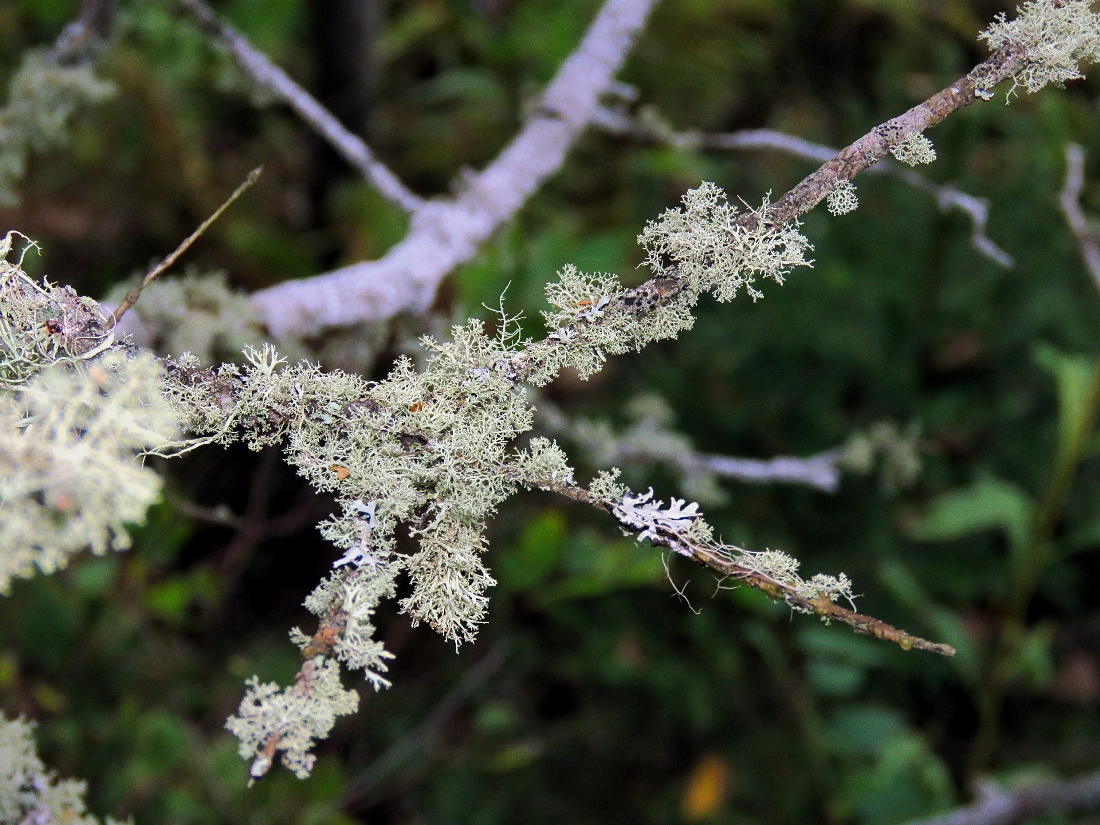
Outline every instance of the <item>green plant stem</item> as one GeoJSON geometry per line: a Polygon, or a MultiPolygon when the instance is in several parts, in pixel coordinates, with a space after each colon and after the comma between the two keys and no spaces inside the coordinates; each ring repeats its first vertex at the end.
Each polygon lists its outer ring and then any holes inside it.
{"type": "Polygon", "coordinates": [[[986,681],[986,690],[979,698],[979,717],[977,730],[969,758],[968,775],[971,785],[987,769],[999,738],[1000,718],[1016,666],[1016,659],[1027,630],[1027,613],[1042,575],[1050,560],[1053,533],[1063,514],[1074,478],[1100,414],[1100,359],[1094,364],[1083,409],[1069,440],[1058,451],[1047,489],[1031,521],[1024,552],[1013,574],[1012,589],[1007,607],[1007,614],[995,643],[992,661],[986,681]]]}

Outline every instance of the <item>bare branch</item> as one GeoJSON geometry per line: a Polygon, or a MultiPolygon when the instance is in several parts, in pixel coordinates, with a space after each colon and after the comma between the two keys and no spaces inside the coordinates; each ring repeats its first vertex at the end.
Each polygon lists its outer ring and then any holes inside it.
{"type": "Polygon", "coordinates": [[[719,476],[754,483],[770,483],[774,482],[804,484],[832,494],[839,488],[839,473],[838,465],[844,454],[843,449],[838,448],[807,457],[776,456],[770,459],[752,459],[697,453],[686,464],[686,469],[699,468],[719,476]]]}
{"type": "Polygon", "coordinates": [[[238,32],[223,22],[200,0],[178,0],[179,4],[196,19],[202,30],[230,51],[242,69],[261,87],[289,106],[322,137],[350,164],[364,175],[386,199],[408,213],[414,213],[424,205],[424,200],[408,189],[393,172],[378,159],[362,139],[347,129],[326,109],[284,71],[253,46],[238,32]]]}
{"type": "MultiPolygon", "coordinates": [[[[311,335],[326,327],[383,321],[403,311],[422,313],[430,306],[440,281],[455,268],[472,259],[480,245],[512,217],[545,180],[560,168],[572,144],[598,111],[600,95],[609,87],[657,0],[607,0],[575,51],[563,63],[522,130],[488,167],[464,180],[464,189],[456,198],[426,203],[414,213],[409,234],[379,260],[358,263],[315,277],[278,285],[253,294],[253,303],[274,336],[311,335]]],[[[200,0],[180,0],[191,5],[200,0]]]]}
{"type": "Polygon", "coordinates": [[[750,483],[786,483],[805,484],[828,493],[837,492],[840,479],[839,465],[846,453],[841,447],[807,457],[780,456],[769,459],[740,458],[697,452],[686,435],[670,430],[667,423],[655,416],[642,417],[624,432],[616,433],[603,425],[582,420],[572,420],[554,404],[541,397],[536,406],[539,423],[549,433],[567,437],[595,456],[595,463],[603,468],[625,464],[660,464],[680,474],[685,481],[706,475],[722,477],[750,483]]]}
{"type": "Polygon", "coordinates": [[[1083,189],[1084,181],[1085,149],[1077,144],[1069,144],[1066,148],[1067,171],[1065,184],[1060,196],[1060,205],[1076,241],[1082,258],[1098,287],[1100,287],[1100,246],[1089,227],[1080,206],[1080,197],[1083,189]]]}
{"type": "Polygon", "coordinates": [[[1100,772],[1072,780],[1057,780],[1017,790],[1006,790],[993,783],[983,783],[978,790],[978,800],[974,805],[956,810],[942,816],[912,822],[908,825],[1013,825],[1027,821],[1094,812],[1100,809],[1100,772]]]}
{"type": "MultiPolygon", "coordinates": [[[[834,148],[768,129],[757,129],[718,134],[689,131],[678,132],[664,129],[631,117],[625,111],[603,107],[595,123],[609,132],[644,140],[660,142],[678,148],[688,149],[695,148],[729,150],[773,150],[818,163],[828,162],[838,154],[834,148]]],[[[1014,259],[986,235],[989,213],[989,199],[974,196],[949,185],[936,184],[924,176],[889,159],[885,159],[867,169],[868,173],[885,175],[902,181],[933,196],[942,212],[954,208],[966,213],[972,225],[971,242],[976,250],[1004,268],[1014,268],[1014,259]]]]}

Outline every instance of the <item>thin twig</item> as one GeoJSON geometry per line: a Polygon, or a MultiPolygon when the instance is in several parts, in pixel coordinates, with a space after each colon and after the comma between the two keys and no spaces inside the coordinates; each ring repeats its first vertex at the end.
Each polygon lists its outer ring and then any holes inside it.
{"type": "Polygon", "coordinates": [[[1080,206],[1080,199],[1084,184],[1085,151],[1083,147],[1077,144],[1067,144],[1066,151],[1067,168],[1065,184],[1060,196],[1060,205],[1078,246],[1082,259],[1098,287],[1100,287],[1100,247],[1095,236],[1090,229],[1080,206]]]}
{"type": "Polygon", "coordinates": [[[146,275],[140,284],[129,290],[120,305],[115,310],[113,314],[115,325],[138,300],[143,290],[160,274],[171,266],[240,196],[258,180],[263,168],[257,166],[218,209],[211,215],[186,239],[169,255],[146,275]]]}
{"type": "Polygon", "coordinates": [[[330,112],[265,55],[250,44],[244,36],[220,20],[202,0],[178,0],[180,6],[194,17],[203,31],[229,50],[245,73],[259,86],[286,104],[368,180],[388,201],[410,214],[419,210],[426,202],[410,190],[386,165],[381,162],[363,140],[349,130],[330,112]]]}

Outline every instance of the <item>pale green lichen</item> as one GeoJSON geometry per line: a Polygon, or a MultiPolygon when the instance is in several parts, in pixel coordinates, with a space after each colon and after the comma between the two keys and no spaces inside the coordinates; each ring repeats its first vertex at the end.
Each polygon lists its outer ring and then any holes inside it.
{"type": "MultiPolygon", "coordinates": [[[[993,51],[1018,54],[1024,58],[1024,66],[1012,76],[1013,83],[1006,95],[1007,103],[1021,86],[1033,94],[1049,83],[1061,85],[1066,81],[1081,78],[1080,63],[1100,63],[1100,14],[1092,12],[1090,0],[1031,0],[1017,8],[1016,18],[1009,20],[1001,13],[992,25],[979,35],[993,51]]],[[[986,90],[989,78],[975,77],[980,92],[986,90]]]]}
{"type": "Polygon", "coordinates": [[[764,199],[759,209],[754,210],[753,228],[747,229],[739,223],[740,210],[727,203],[725,193],[714,184],[705,182],[683,196],[683,209],[668,210],[656,221],[649,222],[638,241],[647,251],[647,263],[655,273],[664,273],[670,270],[697,292],[710,291],[718,301],[730,301],[743,287],[754,300],[763,296],[753,285],[758,277],[771,279],[781,284],[793,267],[813,265],[804,255],[813,247],[794,224],[773,224],[768,221],[768,198],[764,199]]]}
{"type": "Polygon", "coordinates": [[[62,149],[68,143],[71,120],[79,110],[102,102],[114,93],[114,85],[97,78],[89,65],[68,66],[61,64],[45,50],[32,50],[25,53],[22,63],[10,82],[8,102],[0,111],[0,205],[13,206],[20,200],[15,187],[25,174],[29,153],[62,149]]]}
{"type": "Polygon", "coordinates": [[[338,716],[352,714],[357,710],[359,697],[355,690],[345,690],[340,682],[338,664],[320,655],[305,664],[296,684],[282,691],[276,683],[260,683],[256,676],[248,680],[248,690],[240,705],[237,715],[227,719],[226,728],[240,740],[239,752],[242,758],[252,759],[250,773],[254,779],[264,775],[270,767],[276,753],[281,752],[281,762],[301,779],[308,776],[315,762],[315,755],[311,752],[315,740],[327,737],[338,716]]]}
{"type": "Polygon", "coordinates": [[[836,182],[827,199],[827,210],[835,216],[846,214],[858,208],[858,200],[855,187],[850,181],[841,179],[836,182]]]}
{"type": "MultiPolygon", "coordinates": [[[[43,367],[57,363],[74,364],[91,359],[107,349],[114,341],[108,316],[100,305],[88,298],[80,296],[71,288],[36,282],[22,271],[20,264],[9,263],[6,259],[11,252],[16,232],[9,232],[0,243],[0,390],[14,390],[20,388],[43,367]]],[[[23,249],[24,254],[33,244],[23,249]]]]}
{"type": "MultiPolygon", "coordinates": [[[[55,822],[70,825],[98,825],[100,820],[87,812],[84,799],[86,785],[83,781],[60,779],[46,767],[36,753],[33,738],[33,725],[21,719],[8,719],[0,713],[0,825],[50,825],[55,822]]],[[[108,818],[105,825],[112,825],[118,821],[108,818]]]]}
{"type": "Polygon", "coordinates": [[[905,136],[904,139],[892,146],[890,150],[894,157],[898,160],[912,166],[931,163],[935,160],[937,156],[932,143],[926,136],[918,132],[912,132],[905,136]]]}
{"type": "Polygon", "coordinates": [[[30,577],[36,568],[48,573],[65,566],[73,554],[88,546],[97,554],[130,546],[125,524],[143,522],[147,508],[158,499],[161,483],[156,473],[137,462],[136,453],[172,438],[176,418],[160,396],[159,365],[146,353],[131,358],[121,351],[112,351],[85,365],[52,364],[40,370],[21,391],[0,393],[0,545],[5,549],[0,560],[0,591],[7,591],[12,577],[30,577]]]}

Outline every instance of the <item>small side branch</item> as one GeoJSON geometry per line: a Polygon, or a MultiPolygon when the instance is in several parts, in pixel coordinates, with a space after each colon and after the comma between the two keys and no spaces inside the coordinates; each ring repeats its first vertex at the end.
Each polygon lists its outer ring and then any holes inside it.
{"type": "Polygon", "coordinates": [[[242,69],[259,86],[286,104],[368,180],[389,201],[408,213],[414,213],[424,205],[424,200],[408,189],[398,177],[378,159],[364,141],[341,124],[338,119],[260,51],[255,48],[238,32],[218,19],[211,9],[200,0],[178,0],[180,6],[193,16],[203,31],[230,51],[242,69]]]}
{"type": "MultiPolygon", "coordinates": [[[[642,535],[656,546],[666,547],[698,564],[763,592],[772,598],[786,603],[797,611],[815,615],[827,622],[836,621],[849,625],[857,632],[897,644],[905,650],[917,649],[953,657],[957,650],[951,645],[929,641],[875,618],[841,607],[822,592],[811,598],[790,584],[758,570],[739,560],[740,554],[749,559],[753,555],[738,548],[704,541],[659,523],[652,523],[642,535]]],[[[610,513],[623,523],[614,508],[595,499],[589,492],[578,486],[547,481],[542,488],[610,513]]],[[[680,512],[696,517],[693,505],[680,512]]],[[[626,492],[625,499],[636,498],[626,492]]],[[[633,529],[633,525],[624,525],[624,529],[633,529]]]]}
{"type": "Polygon", "coordinates": [[[1077,144],[1069,144],[1066,148],[1066,156],[1067,166],[1065,183],[1060,196],[1061,209],[1074,236],[1082,258],[1096,285],[1100,288],[1100,246],[1088,225],[1080,205],[1080,199],[1084,183],[1085,149],[1077,144]]]}

